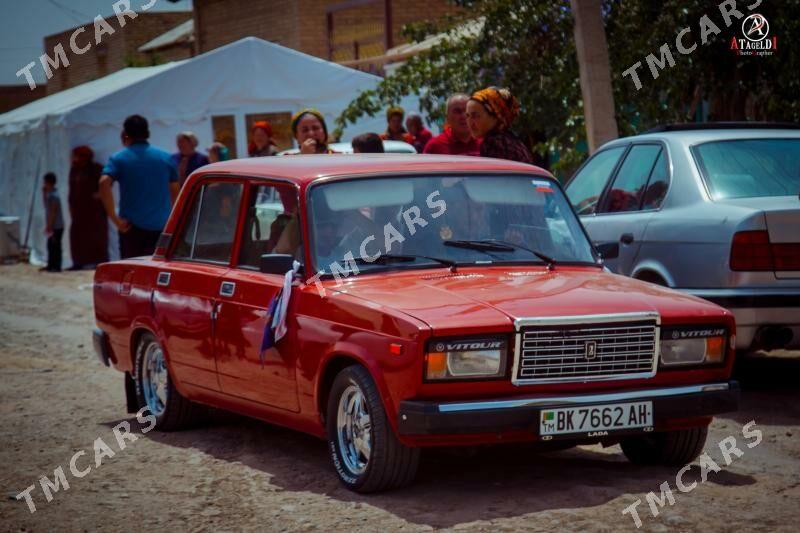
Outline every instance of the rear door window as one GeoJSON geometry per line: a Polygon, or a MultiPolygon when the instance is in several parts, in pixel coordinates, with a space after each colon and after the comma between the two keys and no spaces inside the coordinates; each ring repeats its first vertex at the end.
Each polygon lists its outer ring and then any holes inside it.
{"type": "Polygon", "coordinates": [[[224,264],[229,264],[235,236],[243,184],[230,182],[218,182],[204,185],[194,197],[192,208],[182,230],[181,236],[172,257],[174,259],[185,259],[224,264]]]}
{"type": "Polygon", "coordinates": [[[666,152],[663,148],[656,162],[646,188],[642,204],[642,210],[658,209],[661,205],[669,187],[669,168],[666,152]]]}
{"type": "Polygon", "coordinates": [[[596,212],[599,199],[612,173],[624,151],[625,147],[621,146],[601,151],[596,154],[580,169],[567,186],[566,193],[570,201],[579,215],[588,215],[596,212]]]}
{"type": "Polygon", "coordinates": [[[261,255],[275,253],[292,255],[302,263],[302,246],[298,212],[298,202],[296,189],[288,185],[265,185],[254,185],[250,193],[250,198],[244,225],[242,229],[242,237],[238,260],[238,266],[255,269],[259,268],[261,255]]]}
{"type": "Polygon", "coordinates": [[[604,200],[601,212],[608,213],[635,211],[640,210],[649,178],[663,149],[660,145],[634,145],[629,152],[622,164],[615,178],[613,183],[604,200]]]}

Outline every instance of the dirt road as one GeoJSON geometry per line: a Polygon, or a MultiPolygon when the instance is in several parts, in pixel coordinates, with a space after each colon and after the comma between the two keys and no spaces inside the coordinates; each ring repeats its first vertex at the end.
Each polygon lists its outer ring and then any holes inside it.
{"type": "MultiPolygon", "coordinates": [[[[750,360],[741,373],[745,388],[741,412],[714,420],[705,451],[723,468],[687,494],[676,490],[676,468],[636,468],[625,460],[618,448],[583,447],[559,453],[533,454],[523,447],[490,449],[470,458],[441,451],[424,454],[418,480],[408,489],[372,496],[358,496],[341,487],[330,467],[324,442],[267,424],[221,413],[206,427],[179,433],[140,433],[140,425],[125,412],[121,374],[101,366],[92,351],[90,333],[92,325],[91,272],[41,274],[29,266],[0,266],[0,483],[5,494],[0,504],[0,531],[133,531],[168,528],[173,531],[417,531],[443,528],[462,531],[635,530],[633,519],[621,511],[639,499],[644,502],[637,507],[645,531],[688,531],[797,530],[800,507],[800,354],[750,360]],[[644,496],[666,481],[673,487],[675,503],[661,509],[654,519],[644,496]],[[38,478],[46,475],[51,479],[60,465],[70,488],[52,492],[49,503],[38,478]],[[731,435],[744,453],[726,466],[717,443],[731,435]],[[121,449],[112,429],[121,421],[129,421],[138,439],[121,449]],[[763,433],[762,441],[751,450],[742,434],[742,425],[752,420],[763,433]],[[16,495],[30,487],[35,513],[16,495]],[[70,461],[81,449],[85,452],[73,461],[80,478],[71,473],[70,461]],[[95,445],[99,446],[100,466],[96,466],[95,445]]],[[[686,484],[700,479],[701,469],[695,466],[683,477],[686,484]]]]}

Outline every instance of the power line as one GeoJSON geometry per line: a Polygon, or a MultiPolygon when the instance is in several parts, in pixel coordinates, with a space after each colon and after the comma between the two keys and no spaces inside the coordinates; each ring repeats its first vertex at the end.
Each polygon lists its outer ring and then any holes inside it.
{"type": "Polygon", "coordinates": [[[47,0],[50,4],[61,10],[61,11],[69,16],[74,20],[79,23],[83,24],[87,22],[87,20],[92,20],[93,17],[80,12],[70,7],[64,5],[60,3],[55,0],[47,0]]]}

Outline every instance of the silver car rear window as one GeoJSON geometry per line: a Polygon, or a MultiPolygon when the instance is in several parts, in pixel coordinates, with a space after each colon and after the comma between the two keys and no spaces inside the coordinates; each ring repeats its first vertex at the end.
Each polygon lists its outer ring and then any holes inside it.
{"type": "Polygon", "coordinates": [[[751,139],[716,141],[698,145],[692,148],[702,176],[713,199],[783,196],[800,194],[800,139],[785,139],[751,139]]]}

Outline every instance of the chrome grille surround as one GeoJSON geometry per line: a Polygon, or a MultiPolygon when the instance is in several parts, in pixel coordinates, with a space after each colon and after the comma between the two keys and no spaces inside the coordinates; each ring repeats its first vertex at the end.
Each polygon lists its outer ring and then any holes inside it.
{"type": "Polygon", "coordinates": [[[581,315],[558,317],[524,318],[515,320],[515,345],[512,383],[516,385],[650,378],[656,374],[659,359],[660,317],[655,311],[597,315],[581,315]],[[587,359],[586,355],[593,350],[587,344],[595,344],[594,358],[587,359]]]}

